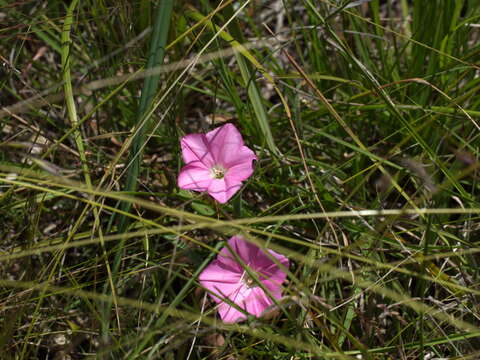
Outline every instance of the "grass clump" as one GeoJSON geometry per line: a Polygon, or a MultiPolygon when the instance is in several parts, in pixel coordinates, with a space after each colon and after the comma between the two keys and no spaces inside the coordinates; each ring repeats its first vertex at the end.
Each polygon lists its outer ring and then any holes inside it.
{"type": "Polygon", "coordinates": [[[480,114],[478,91],[480,6],[472,0],[352,1],[229,1],[223,2],[111,1],[0,2],[0,93],[0,238],[0,348],[5,359],[161,358],[170,359],[394,359],[477,358],[480,351],[478,252],[479,212],[478,181],[480,114]],[[234,324],[223,324],[197,281],[200,273],[213,259],[229,237],[239,233],[288,257],[291,263],[283,299],[263,317],[234,324]],[[207,195],[178,189],[177,176],[183,164],[179,141],[187,133],[205,133],[227,122],[234,124],[258,157],[254,173],[230,202],[221,206],[207,195]]]}

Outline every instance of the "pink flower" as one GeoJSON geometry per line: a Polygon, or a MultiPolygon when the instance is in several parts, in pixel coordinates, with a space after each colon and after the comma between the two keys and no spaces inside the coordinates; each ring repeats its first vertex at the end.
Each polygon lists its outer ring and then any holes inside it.
{"type": "Polygon", "coordinates": [[[228,242],[230,247],[258,279],[269,292],[270,296],[251,278],[229,249],[225,247],[221,250],[216,259],[205,268],[199,277],[200,284],[209,291],[211,297],[218,305],[218,311],[223,322],[230,323],[245,319],[246,315],[220,298],[227,298],[250,314],[259,317],[267,307],[273,304],[272,297],[279,300],[282,296],[282,284],[286,278],[286,272],[282,268],[289,268],[289,262],[286,257],[271,250],[263,250],[239,236],[233,236],[228,242]],[[279,262],[274,262],[271,258],[275,258],[279,262]],[[276,263],[283,265],[281,269],[276,263]]]}
{"type": "Polygon", "coordinates": [[[181,141],[182,155],[186,165],[182,168],[178,178],[178,186],[182,189],[204,192],[206,191],[220,203],[225,203],[241,188],[242,182],[251,176],[253,172],[252,162],[257,159],[253,151],[245,146],[241,135],[234,125],[228,123],[205,134],[190,134],[183,137],[181,141]]]}

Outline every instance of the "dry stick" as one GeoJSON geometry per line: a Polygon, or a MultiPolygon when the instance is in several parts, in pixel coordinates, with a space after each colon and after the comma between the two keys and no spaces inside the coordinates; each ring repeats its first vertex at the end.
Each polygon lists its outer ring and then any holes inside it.
{"type": "MultiPolygon", "coordinates": [[[[29,124],[26,120],[14,113],[9,112],[10,116],[11,116],[16,119],[21,123],[33,133],[37,133],[45,138],[50,142],[56,142],[49,139],[48,138],[46,133],[41,130],[41,129],[34,125],[29,124]]],[[[63,149],[77,157],[80,157],[79,153],[73,149],[62,143],[59,143],[59,146],[63,149]]]]}
{"type": "MultiPolygon", "coordinates": [[[[179,69],[187,67],[193,63],[203,63],[223,57],[229,57],[236,53],[246,49],[263,47],[272,43],[268,40],[264,40],[253,43],[233,46],[226,49],[218,50],[201,56],[195,55],[190,59],[184,60],[142,71],[135,75],[130,74],[117,76],[93,81],[74,90],[74,94],[84,94],[107,87],[117,85],[123,82],[129,82],[143,79],[147,77],[164,73],[173,72],[179,69]]],[[[43,92],[28,99],[20,101],[12,105],[0,108],[0,119],[15,114],[20,114],[26,112],[31,109],[49,105],[52,103],[61,101],[65,97],[64,93],[49,94],[59,89],[63,84],[63,82],[43,92]]]]}

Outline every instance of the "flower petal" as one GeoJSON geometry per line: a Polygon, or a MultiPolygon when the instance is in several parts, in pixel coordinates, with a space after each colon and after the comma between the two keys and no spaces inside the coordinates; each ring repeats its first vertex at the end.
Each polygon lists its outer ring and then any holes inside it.
{"type": "Polygon", "coordinates": [[[279,265],[288,269],[290,263],[286,257],[271,250],[262,249],[240,236],[233,236],[228,240],[228,245],[222,249],[217,257],[199,276],[199,280],[203,287],[210,291],[210,295],[218,305],[219,314],[224,322],[231,323],[245,319],[246,315],[230,305],[222,298],[226,298],[248,313],[258,317],[262,315],[264,311],[274,303],[273,299],[282,299],[282,284],[286,278],[286,272],[279,265]],[[256,274],[262,286],[255,285],[251,286],[251,280],[237,260],[238,258],[256,274]],[[279,263],[278,265],[273,259],[279,263]]]}
{"type": "Polygon", "coordinates": [[[223,154],[223,158],[224,162],[223,163],[226,168],[230,169],[239,165],[245,165],[243,166],[249,165],[251,168],[253,160],[257,160],[257,156],[255,154],[251,149],[246,146],[241,146],[236,152],[232,152],[223,154]]]}
{"type": "Polygon", "coordinates": [[[222,270],[218,263],[213,265],[210,265],[200,274],[199,279],[200,284],[206,289],[210,291],[209,295],[216,303],[224,302],[223,298],[230,298],[239,292],[241,287],[245,285],[241,280],[241,274],[222,270]]]}
{"type": "MultiPolygon", "coordinates": [[[[267,250],[261,249],[256,245],[246,240],[241,236],[233,236],[228,242],[233,252],[237,254],[240,258],[256,275],[263,284],[271,291],[276,293],[282,289],[282,285],[288,274],[274,262],[271,257],[277,258],[275,259],[288,270],[289,266],[289,261],[286,257],[271,250],[267,250]]],[[[245,271],[240,264],[237,263],[235,256],[231,254],[228,248],[224,247],[218,256],[218,260],[231,269],[235,269],[235,271],[243,274],[245,271]]]]}
{"type": "Polygon", "coordinates": [[[282,298],[283,297],[282,292],[283,292],[283,288],[282,286],[272,285],[272,283],[268,281],[262,281],[262,283],[268,291],[269,295],[271,295],[267,297],[273,296],[272,297],[278,300],[282,298]]]}
{"type": "Polygon", "coordinates": [[[178,186],[182,189],[192,190],[199,191],[207,191],[213,179],[210,171],[201,161],[195,161],[188,164],[182,168],[180,173],[178,177],[178,186]]]}
{"type": "Polygon", "coordinates": [[[210,150],[208,146],[208,140],[204,134],[191,134],[184,136],[181,140],[182,155],[184,162],[188,164],[188,163],[198,161],[202,162],[205,166],[209,167],[213,166],[214,162],[210,150]]]}
{"type": "MultiPolygon", "coordinates": [[[[254,244],[248,241],[242,236],[237,235],[230,238],[228,242],[229,245],[232,249],[240,258],[247,265],[251,267],[254,272],[257,267],[256,262],[257,253],[259,252],[260,248],[254,244]]],[[[242,272],[244,271],[242,268],[242,272]]]]}
{"type": "Polygon", "coordinates": [[[238,153],[239,149],[243,147],[244,143],[241,134],[233,124],[228,123],[211,131],[206,134],[206,137],[208,141],[208,146],[216,163],[224,165],[225,163],[225,159],[234,154],[238,153]]]}
{"type": "Polygon", "coordinates": [[[226,177],[222,179],[213,179],[208,188],[208,192],[214,199],[223,204],[227,202],[241,187],[241,183],[235,182],[230,184],[226,177]]]}
{"type": "MultiPolygon", "coordinates": [[[[221,254],[217,259],[211,262],[202,272],[198,278],[200,282],[209,281],[221,283],[223,282],[231,284],[238,283],[241,279],[242,273],[239,269],[238,263],[233,263],[233,268],[230,263],[221,261],[221,254]]],[[[228,294],[228,292],[224,294],[228,294]]]]}
{"type": "Polygon", "coordinates": [[[218,305],[218,312],[223,322],[228,323],[233,323],[246,319],[247,317],[245,314],[236,309],[225,302],[223,302],[218,305]]]}
{"type": "Polygon", "coordinates": [[[238,130],[232,123],[227,123],[222,126],[218,127],[211,131],[206,134],[206,138],[209,145],[214,144],[212,143],[220,144],[226,141],[232,144],[237,144],[239,147],[244,145],[242,136],[238,130]]]}
{"type": "Polygon", "coordinates": [[[220,265],[229,271],[239,274],[241,277],[244,271],[244,270],[233,255],[232,255],[230,251],[227,247],[223,247],[220,252],[215,261],[217,261],[222,264],[220,265]]]}
{"type": "MultiPolygon", "coordinates": [[[[246,315],[241,312],[227,303],[223,302],[219,304],[218,311],[223,321],[231,323],[246,318],[246,315]]],[[[246,309],[247,299],[252,291],[253,290],[242,284],[236,291],[232,293],[228,296],[229,300],[237,305],[242,309],[246,309]]]]}
{"type": "MultiPolygon", "coordinates": [[[[245,287],[240,289],[234,296],[230,297],[230,300],[243,309],[249,314],[258,317],[262,315],[265,310],[273,304],[273,302],[270,298],[261,288],[257,287],[249,289],[245,287]]],[[[218,311],[223,321],[227,323],[234,323],[246,319],[247,315],[225,302],[221,302],[218,306],[218,311]]]]}
{"type": "Polygon", "coordinates": [[[273,302],[269,296],[259,287],[254,287],[249,295],[245,300],[246,307],[246,311],[250,314],[257,316],[255,317],[260,317],[266,308],[267,308],[273,304],[273,302]]]}
{"type": "Polygon", "coordinates": [[[256,270],[259,274],[261,282],[268,281],[277,287],[280,287],[282,283],[286,280],[287,275],[285,271],[281,268],[273,261],[271,257],[277,259],[280,264],[287,269],[289,268],[289,260],[283,255],[279,254],[272,250],[267,250],[269,255],[268,255],[262,250],[258,252],[256,260],[256,270]]]}
{"type": "Polygon", "coordinates": [[[240,183],[246,180],[253,174],[254,170],[252,163],[252,162],[248,163],[245,163],[239,164],[231,168],[227,169],[225,176],[226,179],[231,182],[236,182],[240,183]]]}

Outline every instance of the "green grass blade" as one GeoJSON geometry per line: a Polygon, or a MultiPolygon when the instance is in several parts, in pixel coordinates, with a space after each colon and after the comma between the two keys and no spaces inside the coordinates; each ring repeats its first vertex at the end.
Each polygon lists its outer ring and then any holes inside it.
{"type": "MultiPolygon", "coordinates": [[[[151,105],[158,88],[160,77],[158,73],[145,78],[144,84],[142,89],[140,103],[137,112],[137,125],[132,143],[129,161],[130,166],[127,175],[127,182],[125,187],[125,191],[132,192],[136,190],[138,183],[138,178],[140,171],[142,159],[142,150],[144,146],[146,132],[149,127],[149,119],[144,117],[151,105]]],[[[147,65],[147,70],[155,68],[163,64],[166,44],[169,30],[173,6],[173,0],[162,0],[158,6],[155,18],[155,22],[151,40],[148,60],[147,65]]],[[[127,219],[122,216],[119,220],[119,224],[118,229],[120,233],[124,232],[128,226],[127,219]]],[[[131,203],[125,203],[121,206],[123,211],[128,212],[131,207],[131,203]]]]}
{"type": "MultiPolygon", "coordinates": [[[[262,133],[263,138],[270,151],[275,155],[279,155],[279,150],[275,143],[271,130],[271,126],[267,116],[263,101],[257,86],[254,80],[254,74],[245,60],[246,58],[259,71],[264,75],[266,79],[273,83],[273,79],[262,65],[258,61],[242,44],[242,39],[237,39],[226,31],[221,29],[211,21],[207,21],[206,24],[211,30],[220,33],[220,37],[239,50],[235,53],[235,57],[240,69],[241,75],[247,89],[248,96],[254,110],[256,117],[257,123],[262,133]]],[[[192,10],[186,13],[189,16],[200,22],[206,21],[208,17],[205,17],[196,10],[192,10]]],[[[228,13],[230,19],[235,15],[231,9],[228,13]]],[[[234,17],[230,24],[235,23],[234,17]]]]}

